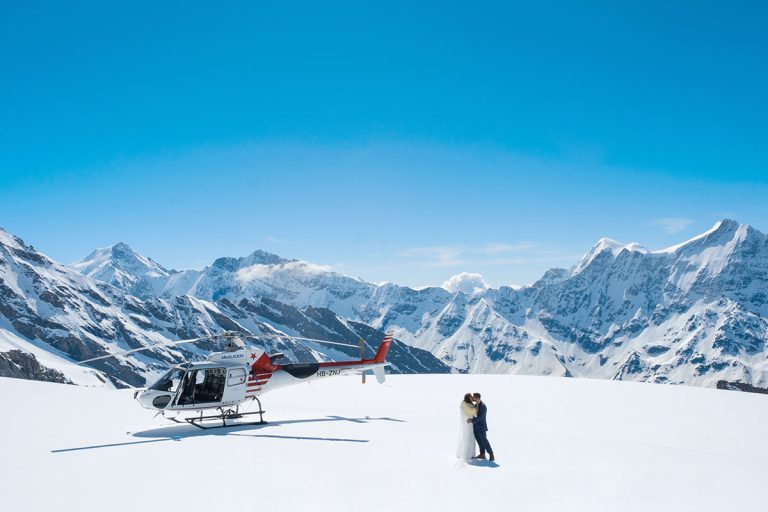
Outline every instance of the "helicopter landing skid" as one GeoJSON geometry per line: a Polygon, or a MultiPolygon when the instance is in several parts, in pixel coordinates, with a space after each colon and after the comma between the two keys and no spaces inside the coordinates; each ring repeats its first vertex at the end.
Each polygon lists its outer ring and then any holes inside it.
{"type": "Polygon", "coordinates": [[[260,400],[258,411],[240,413],[238,405],[234,409],[226,409],[219,407],[220,414],[204,416],[202,410],[199,416],[184,418],[184,421],[181,421],[176,418],[168,418],[172,421],[182,424],[185,422],[195,426],[201,429],[211,429],[229,427],[252,425],[259,425],[268,424],[263,419],[263,415],[266,411],[262,410],[260,400]],[[227,425],[226,421],[238,419],[256,414],[260,417],[259,421],[244,423],[240,422],[233,424],[227,425]],[[204,425],[203,422],[211,420],[221,420],[223,425],[204,425]]]}

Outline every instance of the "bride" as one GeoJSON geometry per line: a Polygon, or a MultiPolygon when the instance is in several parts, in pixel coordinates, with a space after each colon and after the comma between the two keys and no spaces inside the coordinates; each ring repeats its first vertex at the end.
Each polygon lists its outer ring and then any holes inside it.
{"type": "Polygon", "coordinates": [[[456,455],[459,459],[470,460],[474,456],[475,450],[475,441],[472,421],[467,421],[474,418],[477,414],[477,408],[472,401],[472,397],[470,393],[466,393],[460,405],[460,425],[458,445],[456,455]]]}

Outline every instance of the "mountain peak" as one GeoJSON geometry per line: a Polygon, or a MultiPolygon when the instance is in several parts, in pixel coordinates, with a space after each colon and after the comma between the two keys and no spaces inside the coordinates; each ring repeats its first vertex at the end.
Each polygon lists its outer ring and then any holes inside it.
{"type": "Polygon", "coordinates": [[[173,273],[151,259],[136,252],[126,242],[119,242],[111,246],[94,250],[84,259],[70,265],[74,269],[83,274],[128,290],[138,281],[145,276],[166,276],[173,273]]]}
{"type": "Polygon", "coordinates": [[[4,228],[0,227],[0,245],[4,245],[10,247],[18,249],[22,248],[24,244],[19,238],[5,230],[4,228]]]}
{"type": "Polygon", "coordinates": [[[126,243],[124,242],[119,242],[111,246],[112,251],[128,251],[134,253],[136,252],[126,243]]]}
{"type": "Polygon", "coordinates": [[[658,251],[653,251],[656,253],[673,253],[688,250],[699,250],[703,247],[720,246],[725,244],[739,236],[746,236],[748,230],[752,229],[748,225],[740,223],[734,220],[726,218],[717,222],[708,230],[686,241],[658,251]]]}
{"type": "Polygon", "coordinates": [[[141,262],[147,262],[151,261],[149,258],[145,258],[134,250],[126,243],[122,242],[119,242],[103,250],[109,253],[115,259],[128,263],[135,264],[141,262]]]}
{"type": "Polygon", "coordinates": [[[632,252],[648,253],[648,250],[641,245],[635,242],[624,244],[610,238],[604,237],[599,240],[585,255],[573,269],[571,274],[574,275],[579,273],[592,263],[597,256],[609,250],[611,254],[614,258],[625,250],[632,252]]]}
{"type": "Polygon", "coordinates": [[[277,255],[261,250],[256,250],[247,256],[238,258],[232,257],[222,257],[217,259],[212,263],[212,267],[223,270],[233,272],[238,270],[256,265],[276,265],[297,261],[283,258],[277,255]]]}
{"type": "MultiPolygon", "coordinates": [[[[25,241],[0,227],[0,249],[11,254],[11,258],[19,258],[37,265],[47,265],[52,263],[52,260],[40,252],[32,246],[25,243],[25,241]]],[[[2,254],[0,254],[0,258],[3,258],[2,254]]]]}
{"type": "Polygon", "coordinates": [[[597,244],[592,248],[599,253],[607,249],[609,249],[615,257],[617,255],[623,250],[642,252],[649,252],[643,246],[636,242],[631,242],[627,244],[624,244],[610,238],[604,237],[599,240],[597,244]]]}
{"type": "Polygon", "coordinates": [[[258,249],[253,252],[244,258],[241,258],[252,264],[264,264],[269,265],[287,263],[297,261],[294,260],[283,258],[275,254],[258,249]]]}

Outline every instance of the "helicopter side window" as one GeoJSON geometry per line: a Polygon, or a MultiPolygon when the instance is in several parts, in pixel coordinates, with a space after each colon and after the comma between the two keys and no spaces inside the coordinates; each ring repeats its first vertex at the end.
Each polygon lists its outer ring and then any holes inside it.
{"type": "Polygon", "coordinates": [[[226,370],[223,368],[206,369],[203,383],[196,391],[199,402],[217,402],[221,401],[223,394],[226,378],[226,370]]]}
{"type": "Polygon", "coordinates": [[[211,369],[205,369],[193,370],[187,373],[184,380],[183,387],[178,403],[181,405],[186,405],[200,403],[220,402],[222,398],[226,379],[226,369],[222,368],[213,368],[211,369]]]}
{"type": "Polygon", "coordinates": [[[227,385],[232,386],[242,384],[246,381],[246,373],[245,369],[241,368],[236,368],[234,369],[230,369],[228,374],[228,378],[227,385]]]}
{"type": "Polygon", "coordinates": [[[173,392],[172,391],[176,390],[183,377],[185,372],[183,369],[176,368],[171,370],[164,375],[155,383],[148,388],[152,390],[173,392]]]}

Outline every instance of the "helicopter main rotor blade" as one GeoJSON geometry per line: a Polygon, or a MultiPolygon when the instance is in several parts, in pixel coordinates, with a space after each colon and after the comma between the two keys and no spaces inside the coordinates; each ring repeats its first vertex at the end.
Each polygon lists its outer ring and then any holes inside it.
{"type": "Polygon", "coordinates": [[[327,344],[332,345],[347,346],[348,347],[359,348],[359,345],[355,344],[342,343],[319,339],[285,335],[245,335],[244,338],[254,339],[263,338],[298,340],[308,341],[327,344]]]}
{"type": "Polygon", "coordinates": [[[160,342],[150,346],[127,350],[93,358],[77,362],[81,364],[114,357],[162,347],[188,343],[193,343],[208,339],[214,338],[217,336],[205,336],[203,337],[165,342],[160,342]]]}
{"type": "Polygon", "coordinates": [[[183,340],[160,342],[150,346],[127,350],[80,361],[76,364],[82,364],[138,352],[162,347],[171,346],[188,343],[193,343],[208,339],[238,337],[250,339],[268,338],[275,339],[300,340],[339,346],[343,346],[355,348],[359,348],[359,345],[336,342],[326,340],[285,335],[256,335],[229,331],[224,333],[183,340]]]}

